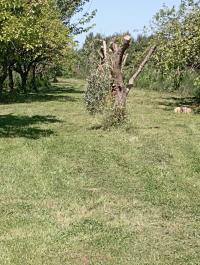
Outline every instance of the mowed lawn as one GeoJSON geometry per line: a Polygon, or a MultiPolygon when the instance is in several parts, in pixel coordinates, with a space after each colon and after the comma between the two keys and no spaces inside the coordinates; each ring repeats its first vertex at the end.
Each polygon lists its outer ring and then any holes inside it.
{"type": "Polygon", "coordinates": [[[37,95],[21,96],[15,103],[0,104],[0,265],[96,265],[101,264],[110,265],[177,264],[195,265],[200,264],[200,114],[180,115],[173,112],[175,106],[192,101],[190,98],[180,99],[175,95],[141,90],[132,90],[128,102],[129,121],[124,126],[105,131],[99,128],[99,121],[85,112],[84,99],[85,82],[74,80],[61,80],[58,84],[51,89],[37,95]]]}

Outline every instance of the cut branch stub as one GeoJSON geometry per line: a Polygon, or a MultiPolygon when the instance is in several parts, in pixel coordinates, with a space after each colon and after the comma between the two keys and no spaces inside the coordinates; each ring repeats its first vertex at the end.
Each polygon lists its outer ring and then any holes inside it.
{"type": "Polygon", "coordinates": [[[131,40],[131,36],[127,35],[125,36],[124,37],[124,42],[122,48],[120,50],[120,65],[122,65],[123,59],[124,54],[126,50],[130,47],[131,40]]]}

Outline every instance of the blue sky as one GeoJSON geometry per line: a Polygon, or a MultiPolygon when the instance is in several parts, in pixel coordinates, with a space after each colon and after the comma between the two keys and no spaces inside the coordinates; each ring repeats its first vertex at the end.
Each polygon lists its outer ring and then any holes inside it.
{"type": "MultiPolygon", "coordinates": [[[[144,26],[148,26],[151,19],[156,12],[161,8],[164,2],[168,6],[178,5],[182,1],[180,0],[134,0],[91,0],[89,4],[85,7],[85,11],[97,9],[97,14],[93,22],[97,25],[90,31],[92,32],[99,33],[107,35],[118,32],[123,32],[128,31],[135,36],[135,30],[139,30],[137,31],[141,33],[144,26]]],[[[77,38],[82,44],[86,35],[83,34],[77,38]]]]}

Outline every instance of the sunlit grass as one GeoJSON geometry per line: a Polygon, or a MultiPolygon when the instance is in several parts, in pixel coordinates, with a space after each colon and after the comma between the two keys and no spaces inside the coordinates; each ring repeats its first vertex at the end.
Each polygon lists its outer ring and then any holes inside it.
{"type": "Polygon", "coordinates": [[[0,265],[59,265],[70,264],[74,265],[103,264],[115,265],[152,264],[199,264],[200,256],[200,205],[199,201],[200,187],[200,118],[199,114],[185,115],[175,115],[172,109],[182,101],[174,95],[140,90],[132,91],[128,103],[128,121],[124,126],[105,131],[97,129],[100,122],[87,114],[84,104],[84,82],[75,80],[63,80],[54,88],[29,97],[16,99],[0,106],[0,156],[1,160],[0,175],[0,265]]]}

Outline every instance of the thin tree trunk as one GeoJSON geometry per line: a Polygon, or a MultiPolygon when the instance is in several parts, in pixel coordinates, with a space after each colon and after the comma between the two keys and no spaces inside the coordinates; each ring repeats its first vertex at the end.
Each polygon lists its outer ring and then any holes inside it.
{"type": "Polygon", "coordinates": [[[56,72],[53,78],[53,83],[58,83],[57,74],[56,72]]]}
{"type": "Polygon", "coordinates": [[[13,93],[14,91],[14,84],[13,75],[13,71],[10,65],[8,69],[9,83],[10,93],[13,93]]]}
{"type": "Polygon", "coordinates": [[[32,68],[32,87],[34,91],[38,92],[38,90],[36,84],[36,65],[33,65],[32,68]]]}
{"type": "Polygon", "coordinates": [[[21,80],[21,87],[25,94],[27,91],[27,81],[29,72],[31,68],[32,64],[31,63],[27,66],[26,67],[19,64],[17,64],[14,68],[14,70],[20,74],[21,80]]]}
{"type": "Polygon", "coordinates": [[[128,52],[124,57],[122,65],[122,71],[123,71],[127,61],[128,57],[128,52]]]}
{"type": "Polygon", "coordinates": [[[3,90],[3,84],[1,78],[0,79],[0,98],[2,96],[3,90]]]}
{"type": "Polygon", "coordinates": [[[25,92],[23,93],[27,93],[27,83],[28,73],[26,72],[24,73],[20,73],[21,79],[21,84],[22,90],[25,92]]]}
{"type": "Polygon", "coordinates": [[[3,90],[3,86],[5,79],[6,81],[7,75],[7,69],[6,66],[3,70],[3,72],[1,76],[0,77],[0,97],[2,94],[3,90]]]}

